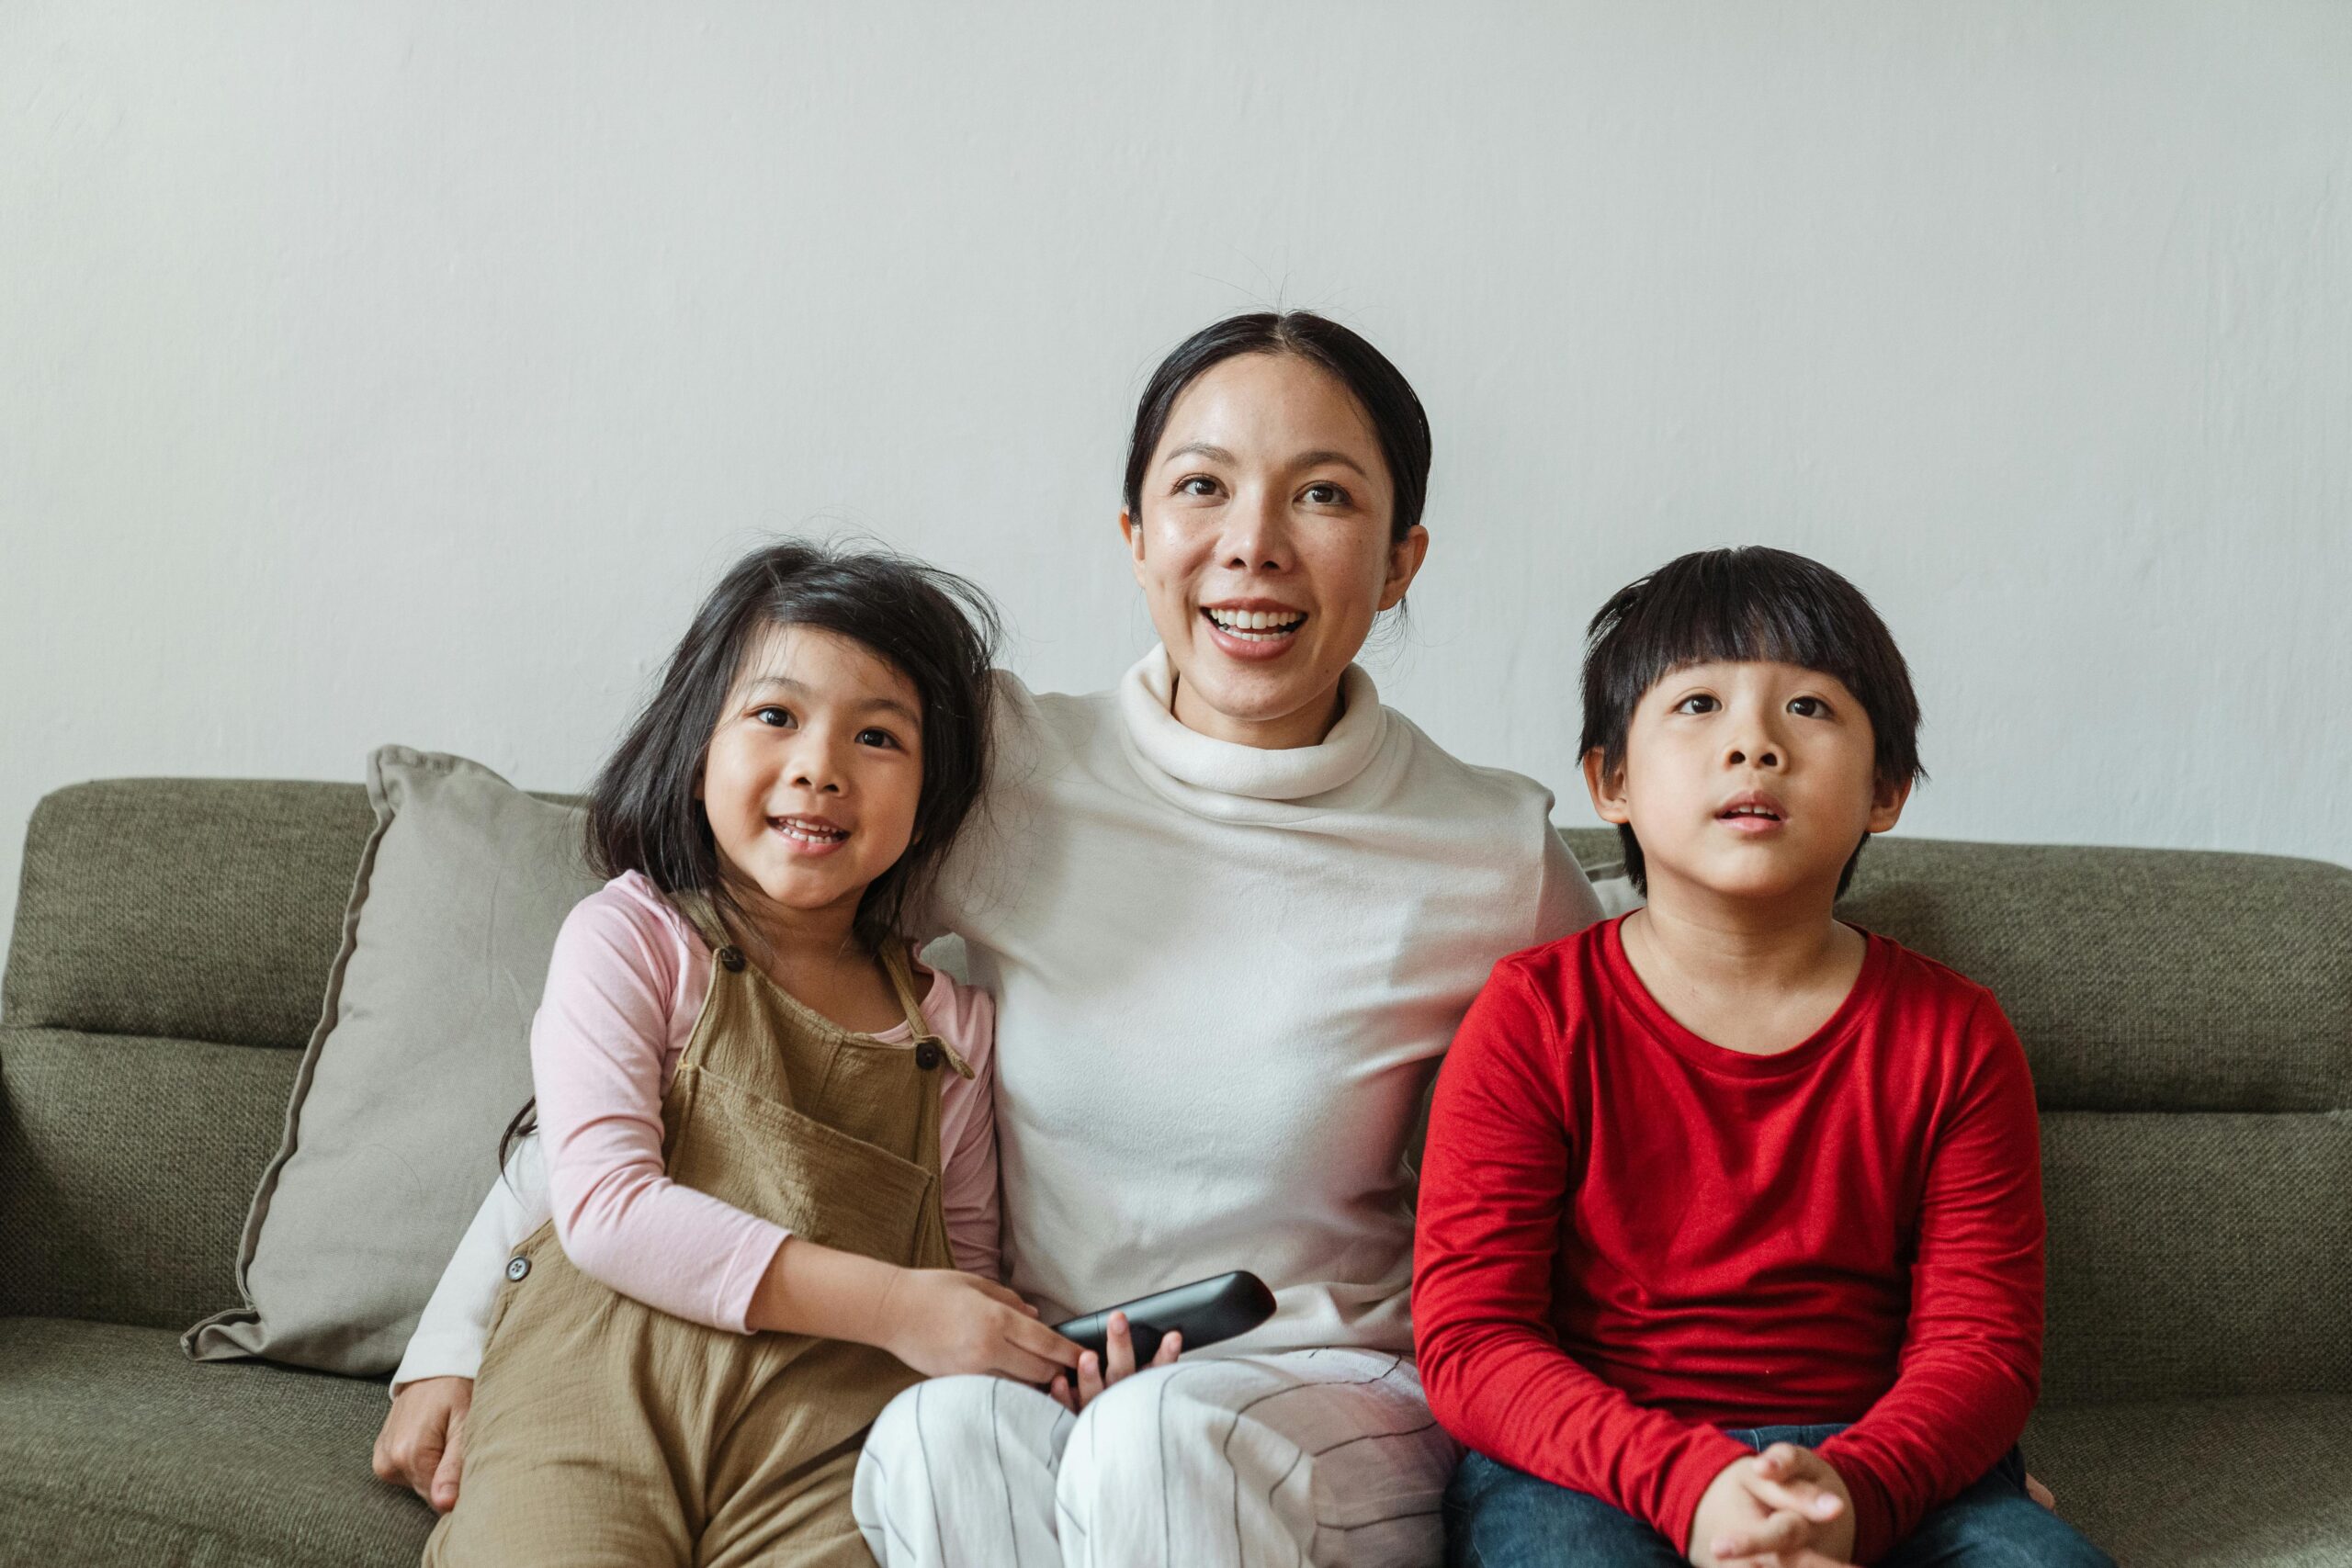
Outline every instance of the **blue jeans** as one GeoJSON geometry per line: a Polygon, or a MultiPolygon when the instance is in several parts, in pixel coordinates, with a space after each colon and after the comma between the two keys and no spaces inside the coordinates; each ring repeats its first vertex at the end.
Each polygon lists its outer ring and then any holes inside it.
{"type": "MultiPolygon", "coordinates": [[[[1589,1495],[1539,1479],[1473,1451],[1458,1468],[1444,1502],[1449,1568],[1685,1568],[1686,1560],[1679,1546],[1631,1516],[1589,1495]]],[[[1880,1560],[1883,1568],[2114,1568],[2111,1558],[2025,1494],[2023,1460],[2014,1448],[1989,1473],[1949,1503],[1930,1513],[1917,1531],[1880,1560]]],[[[1787,1441],[1812,1449],[1844,1427],[1839,1424],[1730,1429],[1727,1436],[1759,1451],[1773,1442],[1787,1441]]]]}

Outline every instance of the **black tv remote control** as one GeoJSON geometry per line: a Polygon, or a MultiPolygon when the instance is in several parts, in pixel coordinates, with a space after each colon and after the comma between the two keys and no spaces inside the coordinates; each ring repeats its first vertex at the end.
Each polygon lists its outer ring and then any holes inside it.
{"type": "Polygon", "coordinates": [[[1271,1317],[1276,1309],[1272,1292],[1257,1276],[1247,1271],[1236,1271],[1174,1288],[1055,1325],[1056,1332],[1107,1359],[1106,1337],[1111,1314],[1122,1312],[1127,1318],[1137,1367],[1148,1364],[1167,1333],[1181,1332],[1183,1350],[1196,1349],[1249,1332],[1271,1317]]]}

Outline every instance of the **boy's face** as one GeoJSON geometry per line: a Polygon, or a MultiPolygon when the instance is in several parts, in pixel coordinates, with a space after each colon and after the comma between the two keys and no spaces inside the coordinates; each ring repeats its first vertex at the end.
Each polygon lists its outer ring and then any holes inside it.
{"type": "Polygon", "coordinates": [[[1894,828],[1909,792],[1909,783],[1883,784],[1875,777],[1873,728],[1860,703],[1834,677],[1797,666],[1765,662],[1711,662],[1676,670],[1644,694],[1632,717],[1623,763],[1613,776],[1603,774],[1597,749],[1584,761],[1598,814],[1610,822],[1631,825],[1641,844],[1651,895],[1690,888],[1741,900],[1771,901],[1817,893],[1826,900],[1864,835],[1894,828]]]}

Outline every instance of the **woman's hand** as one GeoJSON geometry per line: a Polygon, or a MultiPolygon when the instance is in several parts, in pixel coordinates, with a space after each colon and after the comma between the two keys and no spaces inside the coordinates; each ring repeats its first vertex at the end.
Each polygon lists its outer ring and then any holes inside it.
{"type": "Polygon", "coordinates": [[[373,1472],[381,1480],[411,1487],[437,1512],[446,1513],[456,1505],[463,1463],[464,1427],[474,1386],[470,1378],[445,1376],[419,1380],[401,1388],[373,1446],[373,1472]]]}
{"type": "Polygon", "coordinates": [[[1035,1386],[1080,1364],[1080,1348],[1039,1322],[1037,1311],[1006,1287],[968,1273],[952,1269],[898,1269],[880,1299],[878,1344],[925,1376],[989,1372],[1035,1386]]]}
{"type": "MultiPolygon", "coordinates": [[[[1124,1314],[1113,1314],[1105,1336],[1108,1366],[1102,1364],[1091,1349],[1082,1353],[1078,1364],[1074,1387],[1070,1377],[1057,1371],[1047,1392],[1073,1414],[1080,1410],[1109,1387],[1136,1371],[1128,1323],[1124,1314]]],[[[1163,1337],[1151,1366],[1173,1365],[1182,1350],[1181,1334],[1171,1331],[1163,1337]]]]}

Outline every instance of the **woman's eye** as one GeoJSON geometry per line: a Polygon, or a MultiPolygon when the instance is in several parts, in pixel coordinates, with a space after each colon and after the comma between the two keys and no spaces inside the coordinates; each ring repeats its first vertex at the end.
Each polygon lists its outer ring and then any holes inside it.
{"type": "Polygon", "coordinates": [[[1178,493],[1197,496],[1210,496],[1216,494],[1220,488],[1216,479],[1209,476],[1194,475],[1179,481],[1177,488],[1178,493]]]}
{"type": "Polygon", "coordinates": [[[1341,487],[1334,483],[1319,482],[1309,486],[1304,492],[1305,499],[1312,504],[1322,505],[1345,505],[1349,499],[1348,492],[1341,487]]]}
{"type": "Polygon", "coordinates": [[[760,723],[770,727],[780,728],[791,726],[795,721],[790,711],[772,705],[754,709],[752,716],[760,723]]]}
{"type": "Polygon", "coordinates": [[[1713,712],[1719,705],[1716,699],[1704,694],[1696,694],[1682,699],[1672,711],[1684,714],[1703,714],[1713,712]]]}
{"type": "Polygon", "coordinates": [[[1788,705],[1788,711],[1799,716],[1826,716],[1828,711],[1826,704],[1819,697],[1801,696],[1791,700],[1788,705]]]}

